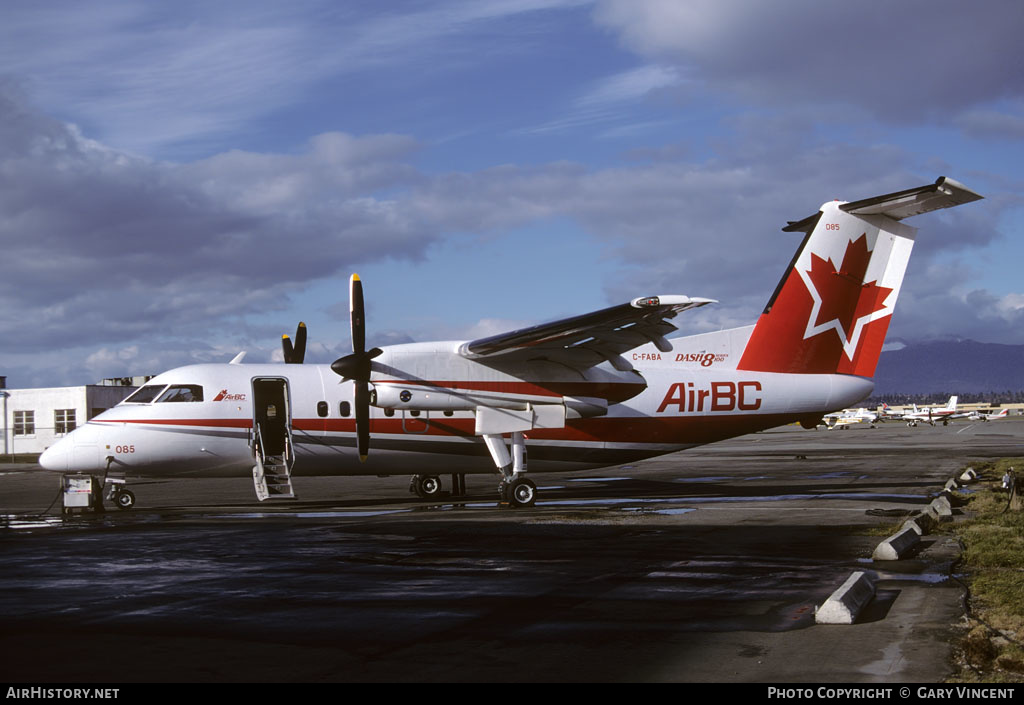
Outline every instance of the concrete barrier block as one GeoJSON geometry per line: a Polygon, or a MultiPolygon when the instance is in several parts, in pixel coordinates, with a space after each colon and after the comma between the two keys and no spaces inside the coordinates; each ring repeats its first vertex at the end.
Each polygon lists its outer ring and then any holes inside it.
{"type": "Polygon", "coordinates": [[[929,506],[937,515],[940,521],[952,517],[952,506],[948,498],[943,496],[939,496],[933,500],[929,506]]]}
{"type": "Polygon", "coordinates": [[[977,475],[976,471],[972,468],[967,468],[964,473],[961,474],[960,479],[963,482],[972,482],[977,479],[977,475]]]}
{"type": "Polygon", "coordinates": [[[853,573],[817,610],[815,614],[815,622],[821,624],[852,624],[856,619],[859,613],[874,596],[875,592],[874,584],[864,571],[858,571],[853,573]]]}
{"type": "Polygon", "coordinates": [[[873,560],[899,560],[913,549],[920,542],[920,536],[911,526],[903,529],[889,537],[878,545],[872,555],[873,560]]]}
{"type": "Polygon", "coordinates": [[[958,483],[956,479],[951,478],[946,482],[944,486],[944,490],[949,491],[959,489],[960,485],[958,483]]]}
{"type": "Polygon", "coordinates": [[[935,524],[937,518],[925,512],[921,512],[906,521],[900,529],[911,528],[919,535],[924,535],[928,533],[935,524]]]}

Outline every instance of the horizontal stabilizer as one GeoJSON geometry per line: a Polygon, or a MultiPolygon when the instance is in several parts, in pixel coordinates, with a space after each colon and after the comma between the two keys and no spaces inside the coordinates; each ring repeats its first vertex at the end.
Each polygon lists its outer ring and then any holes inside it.
{"type": "MultiPolygon", "coordinates": [[[[983,197],[954,180],[946,177],[939,177],[934,184],[843,204],[838,207],[843,211],[856,215],[883,215],[897,221],[908,217],[984,199],[983,197]]],[[[800,221],[792,221],[782,230],[788,232],[811,232],[820,214],[816,213],[800,221]]]]}

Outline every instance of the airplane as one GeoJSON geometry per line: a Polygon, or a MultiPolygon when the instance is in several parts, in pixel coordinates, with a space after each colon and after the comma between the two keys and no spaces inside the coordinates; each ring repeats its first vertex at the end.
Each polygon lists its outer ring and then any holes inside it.
{"type": "Polygon", "coordinates": [[[920,410],[914,404],[912,412],[903,415],[903,420],[907,421],[907,426],[917,426],[919,421],[924,421],[933,426],[938,419],[942,421],[943,425],[947,425],[949,420],[964,416],[964,414],[957,414],[958,397],[954,395],[950,397],[945,407],[924,408],[920,410]]]}
{"type": "Polygon", "coordinates": [[[497,473],[499,505],[532,507],[538,496],[534,473],[591,469],[636,461],[796,422],[814,429],[826,414],[853,405],[873,392],[873,376],[918,229],[900,222],[911,216],[983,198],[953,179],[941,177],[933,184],[852,202],[830,201],[812,214],[781,229],[803,234],[801,245],[754,325],[669,339],[678,315],[714,303],[713,299],[680,295],[647,295],[597,311],[475,340],[412,343],[367,349],[363,282],[352,274],[349,290],[352,352],[327,365],[303,364],[306,330],[301,323],[294,343],[284,335],[285,364],[243,364],[243,352],[229,363],[189,365],[157,375],[121,403],[85,423],[42,453],[39,463],[48,470],[111,478],[109,496],[119,508],[132,507],[136,498],[124,484],[127,477],[252,476],[258,500],[295,497],[292,475],[412,475],[411,490],[424,499],[442,496],[441,475],[452,474],[452,494],[461,494],[466,473],[497,473]]]}
{"type": "Polygon", "coordinates": [[[879,410],[878,415],[881,420],[896,419],[902,418],[902,413],[894,411],[887,403],[883,402],[879,410]]]}
{"type": "Polygon", "coordinates": [[[840,429],[848,429],[850,425],[860,423],[869,423],[873,429],[875,427],[875,423],[878,419],[878,414],[865,408],[858,408],[854,409],[845,409],[839,412],[835,412],[824,416],[825,421],[829,430],[840,429]]]}
{"type": "Polygon", "coordinates": [[[987,413],[980,411],[974,412],[968,415],[969,420],[988,422],[989,421],[1003,419],[1008,417],[1009,408],[1002,408],[999,412],[991,411],[987,413]]]}

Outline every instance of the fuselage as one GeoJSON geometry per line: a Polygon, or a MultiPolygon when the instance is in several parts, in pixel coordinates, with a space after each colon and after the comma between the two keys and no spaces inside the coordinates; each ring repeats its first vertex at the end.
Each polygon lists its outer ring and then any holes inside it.
{"type": "Polygon", "coordinates": [[[560,409],[564,421],[526,432],[530,472],[586,469],[642,459],[798,421],[812,423],[824,413],[848,406],[870,394],[874,383],[858,376],[835,374],[792,374],[738,371],[727,355],[694,351],[684,337],[667,353],[647,345],[629,354],[635,371],[619,371],[606,364],[581,372],[546,363],[507,372],[459,357],[459,342],[390,346],[374,363],[373,384],[379,406],[371,407],[369,458],[361,464],[356,453],[352,385],[340,379],[326,364],[205,364],[178,368],[154,377],[140,392],[96,417],[48,449],[39,461],[47,469],[65,472],[123,472],[131,476],[244,476],[252,472],[254,417],[265,405],[259,382],[278,384],[287,400],[272,411],[285,417],[295,452],[294,475],[382,475],[420,473],[492,473],[496,471],[481,437],[475,431],[476,415],[482,406],[560,409]]]}

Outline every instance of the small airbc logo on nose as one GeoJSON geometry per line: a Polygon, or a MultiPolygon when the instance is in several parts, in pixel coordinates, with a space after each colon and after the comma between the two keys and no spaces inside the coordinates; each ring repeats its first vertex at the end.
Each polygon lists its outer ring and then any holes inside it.
{"type": "Polygon", "coordinates": [[[804,337],[810,338],[833,329],[842,341],[847,357],[852,360],[865,326],[872,321],[892,314],[892,307],[885,302],[894,289],[878,285],[878,279],[866,281],[873,250],[868,249],[866,232],[855,240],[847,242],[841,265],[837,266],[827,253],[824,257],[810,252],[810,266],[803,264],[797,268],[814,302],[804,337]]]}
{"type": "Polygon", "coordinates": [[[212,401],[244,401],[246,394],[229,394],[227,389],[222,389],[212,401]]]}

